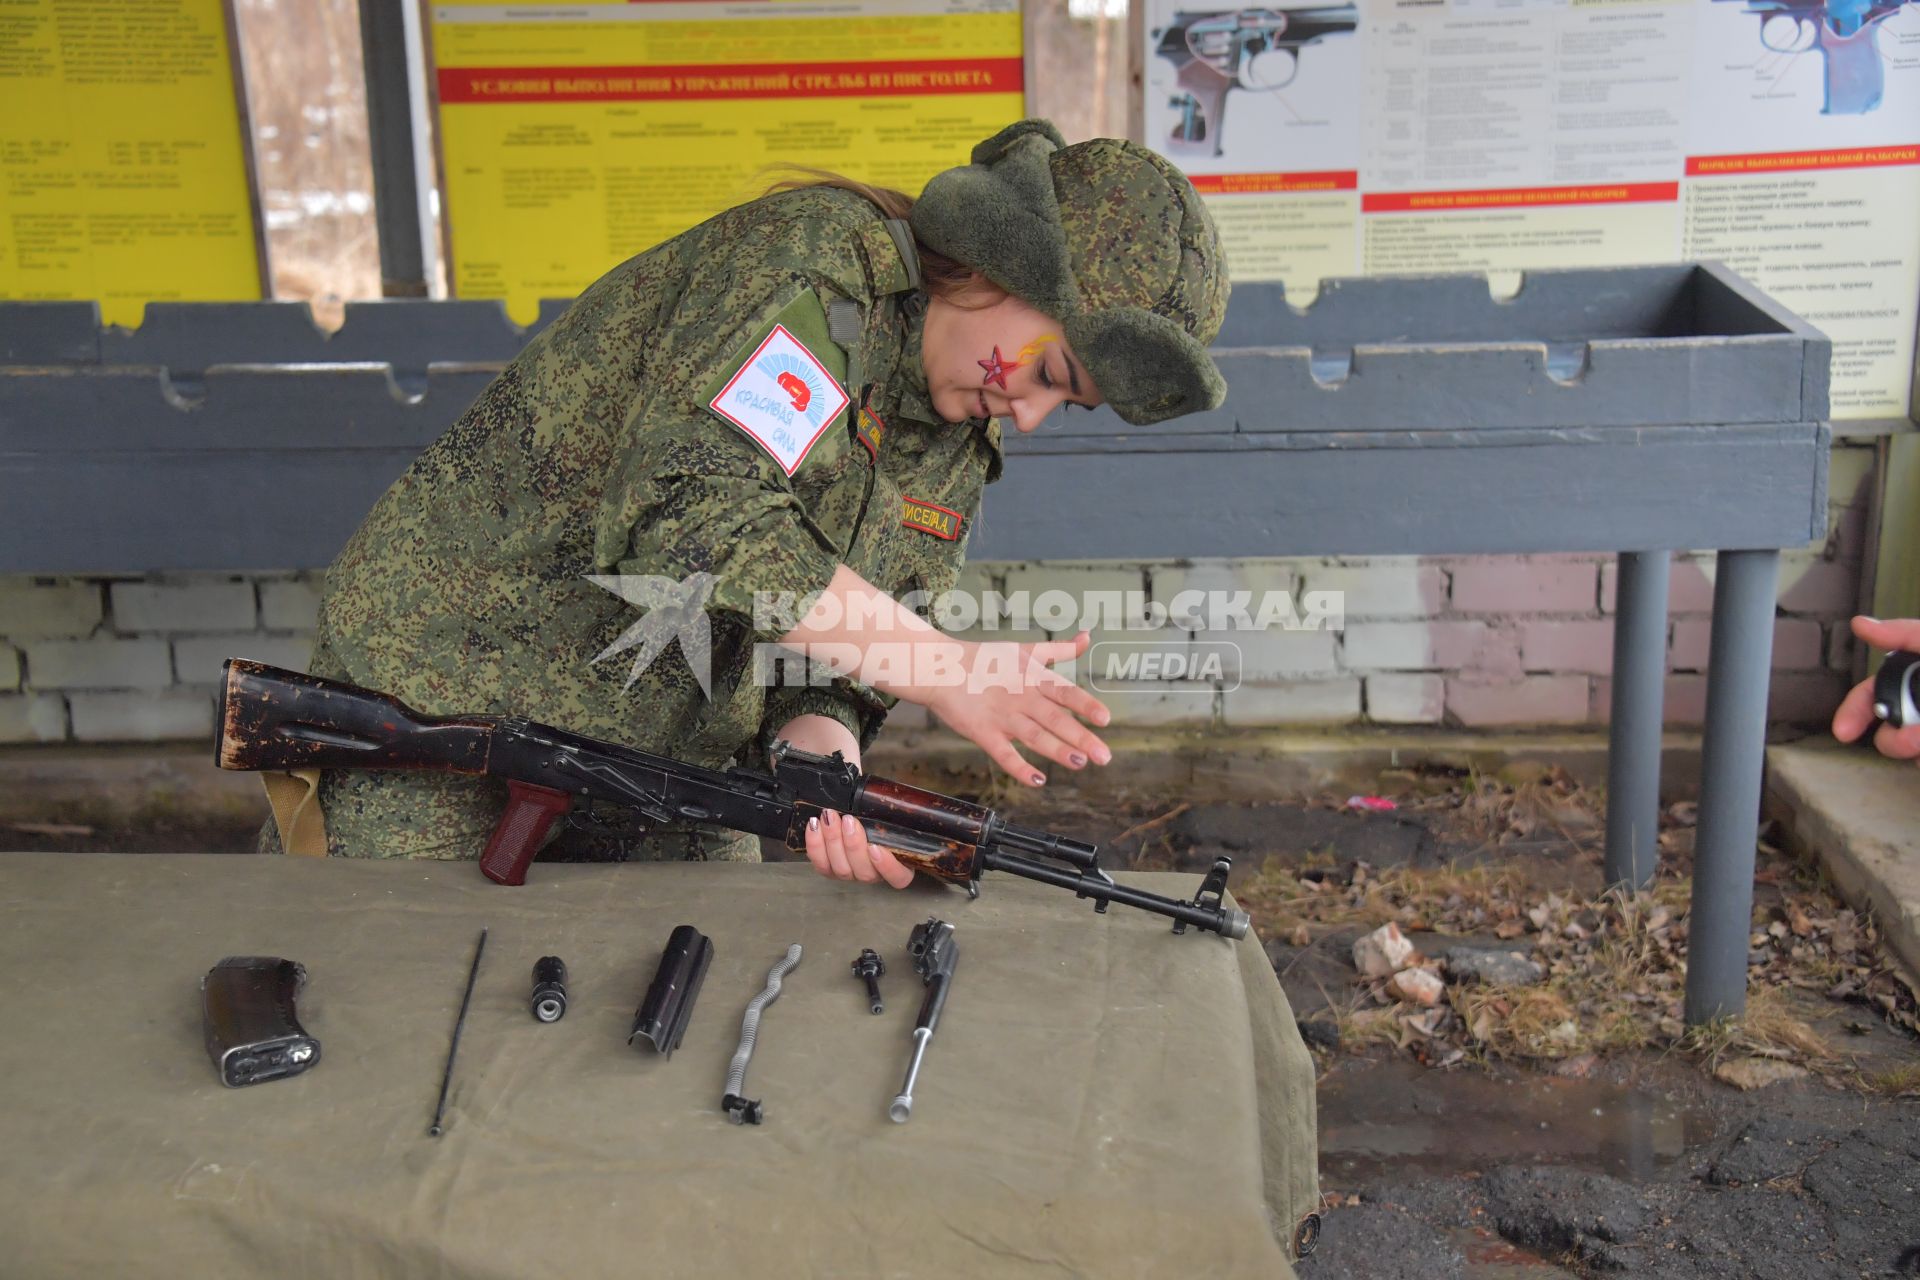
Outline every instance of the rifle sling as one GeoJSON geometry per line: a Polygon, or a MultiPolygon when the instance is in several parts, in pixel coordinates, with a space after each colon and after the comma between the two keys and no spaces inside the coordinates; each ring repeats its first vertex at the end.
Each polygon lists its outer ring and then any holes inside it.
{"type": "Polygon", "coordinates": [[[317,767],[290,771],[259,771],[284,852],[300,856],[323,857],[328,853],[324,812],[317,797],[321,772],[317,767]]]}

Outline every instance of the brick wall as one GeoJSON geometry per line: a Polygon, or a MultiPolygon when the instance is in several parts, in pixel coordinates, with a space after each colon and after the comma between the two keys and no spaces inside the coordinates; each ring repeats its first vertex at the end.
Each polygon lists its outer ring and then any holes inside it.
{"type": "MultiPolygon", "coordinates": [[[[1209,630],[1203,617],[1111,616],[1095,635],[1095,656],[1146,650],[1189,661],[1179,678],[1112,678],[1080,666],[1122,723],[1201,727],[1353,723],[1506,727],[1602,725],[1608,719],[1615,574],[1611,556],[1556,555],[1433,559],[1277,559],[1135,564],[974,564],[963,575],[961,589],[1012,596],[1062,590],[1077,599],[1100,593],[1170,606],[1186,592],[1244,593],[1256,602],[1268,593],[1343,593],[1344,629],[1209,630]],[[1208,654],[1233,659],[1219,677],[1199,669],[1208,654]]],[[[298,669],[308,660],[318,599],[318,574],[251,576],[196,574],[144,579],[0,578],[0,743],[140,741],[211,738],[214,684],[222,658],[240,655],[298,669]]],[[[1873,452],[1869,446],[1841,444],[1832,455],[1829,533],[1824,542],[1783,554],[1769,716],[1776,724],[1817,725],[1831,715],[1847,685],[1855,648],[1845,622],[1856,607],[1873,452]]],[[[1676,555],[1669,598],[1667,720],[1678,727],[1703,720],[1712,587],[1711,554],[1676,555]]],[[[975,629],[972,637],[1036,639],[1047,632],[975,629]]],[[[895,718],[909,727],[920,717],[904,706],[895,718]]]]}
{"type": "Polygon", "coordinates": [[[272,577],[195,574],[143,579],[0,578],[0,743],[77,741],[100,742],[211,739],[214,721],[213,695],[221,661],[235,655],[303,669],[310,655],[318,601],[317,574],[272,577]]]}

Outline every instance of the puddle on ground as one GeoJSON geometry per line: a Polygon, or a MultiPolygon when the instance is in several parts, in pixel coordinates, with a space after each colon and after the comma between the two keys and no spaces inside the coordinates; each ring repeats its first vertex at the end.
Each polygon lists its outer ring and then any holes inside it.
{"type": "Polygon", "coordinates": [[[1321,1176],[1328,1189],[1348,1189],[1405,1178],[1487,1171],[1507,1165],[1558,1164],[1630,1179],[1648,1179],[1715,1134],[1712,1115],[1652,1092],[1593,1081],[1539,1076],[1520,1082],[1497,1080],[1477,1071],[1439,1071],[1393,1061],[1362,1070],[1338,1072],[1322,1081],[1317,1098],[1321,1176]]]}

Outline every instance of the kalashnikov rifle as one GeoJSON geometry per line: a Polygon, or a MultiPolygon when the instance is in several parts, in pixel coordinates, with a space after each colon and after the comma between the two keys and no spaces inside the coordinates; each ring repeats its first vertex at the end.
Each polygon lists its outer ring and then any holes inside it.
{"type": "Polygon", "coordinates": [[[521,885],[553,822],[580,800],[630,807],[655,825],[685,820],[775,839],[802,852],[807,821],[829,810],[860,819],[870,840],[895,851],[903,864],[920,874],[964,886],[976,897],[981,874],[998,870],[1071,890],[1103,913],[1113,901],[1171,918],[1176,934],[1192,927],[1237,939],[1248,933],[1249,916],[1222,903],[1231,860],[1218,857],[1192,900],[1176,900],[1117,883],[1099,865],[1096,845],[1014,823],[987,807],[862,772],[838,754],[823,756],[776,743],[769,772],[739,766],[720,771],[598,740],[519,717],[482,714],[439,717],[420,714],[390,695],[242,659],[223,663],[216,764],[230,770],[360,769],[421,770],[499,778],[508,785],[508,806],[480,858],[481,871],[499,884],[521,885]]]}

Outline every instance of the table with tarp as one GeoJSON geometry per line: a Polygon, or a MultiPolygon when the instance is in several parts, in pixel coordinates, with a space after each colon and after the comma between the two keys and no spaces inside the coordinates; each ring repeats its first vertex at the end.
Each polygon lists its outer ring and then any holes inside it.
{"type": "MultiPolygon", "coordinates": [[[[697,864],[535,865],[525,887],[496,887],[471,865],[223,855],[0,854],[0,1270],[12,1278],[83,1275],[555,1277],[634,1276],[1285,1276],[1294,1227],[1317,1199],[1312,1065],[1259,941],[1171,933],[1165,919],[1119,907],[1102,916],[1060,889],[989,875],[978,899],[928,886],[901,892],[829,881],[800,865],[697,864]],[[284,955],[309,971],[297,1014],[323,1051],[305,1075],[233,1090],[220,1085],[202,1042],[199,978],[226,955],[284,955]],[[716,951],[681,1048],[668,1059],[627,1040],[670,931],[685,922],[711,936],[716,951]],[[922,990],[904,950],[911,926],[933,914],[956,925],[959,967],[906,1124],[890,1122],[922,990]],[[732,1124],[719,1105],[747,1004],[792,942],[805,953],[764,1015],[744,1091],[765,1105],[763,1125],[732,1124]],[[489,929],[439,1138],[427,1135],[476,937],[489,929]],[[571,1004],[561,1021],[542,1025],[528,1013],[534,961],[549,954],[566,960],[571,1004]],[[849,963],[867,946],[885,957],[885,1013],[874,1017],[849,963]]],[[[1121,878],[1169,896],[1190,896],[1193,876],[1129,872],[1121,878]]]]}

